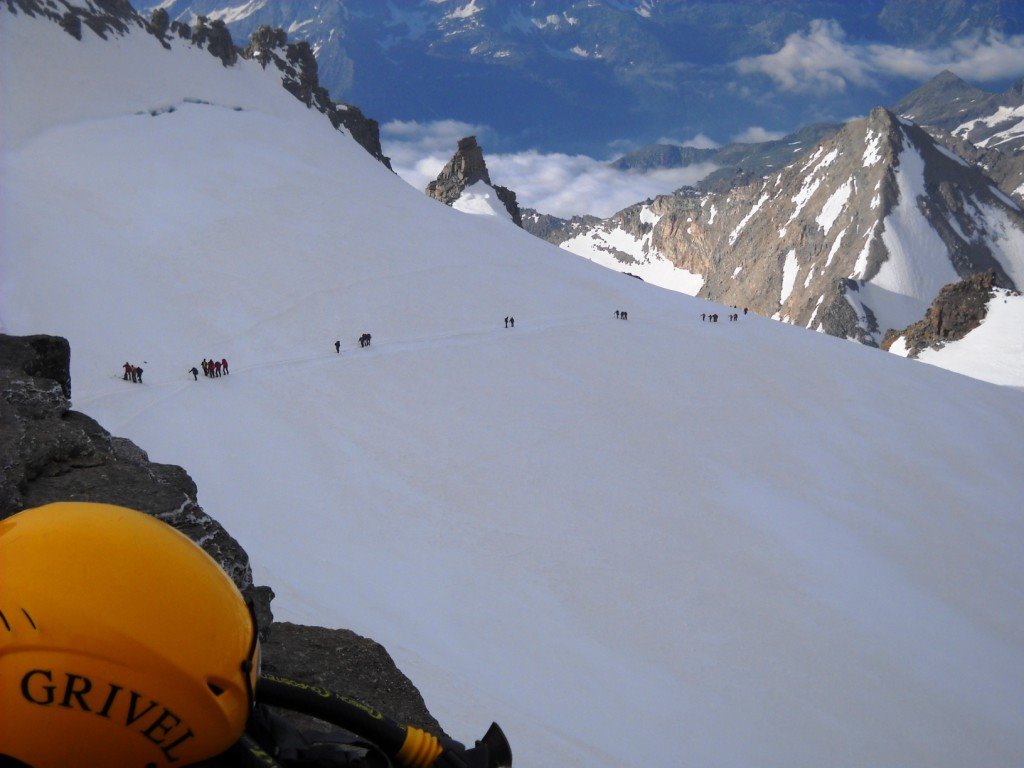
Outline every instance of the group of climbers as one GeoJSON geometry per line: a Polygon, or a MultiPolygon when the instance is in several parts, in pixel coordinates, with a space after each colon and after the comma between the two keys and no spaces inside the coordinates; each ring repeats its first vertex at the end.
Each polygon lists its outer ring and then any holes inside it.
{"type": "Polygon", "coordinates": [[[124,371],[123,380],[135,383],[142,383],[143,368],[134,365],[126,361],[123,366],[124,371]]]}
{"type": "MultiPolygon", "coordinates": [[[[219,361],[207,360],[204,358],[201,363],[203,375],[207,377],[218,377],[229,374],[228,362],[225,358],[219,361]]],[[[194,376],[194,380],[198,380],[199,369],[194,366],[187,371],[194,376]]]]}

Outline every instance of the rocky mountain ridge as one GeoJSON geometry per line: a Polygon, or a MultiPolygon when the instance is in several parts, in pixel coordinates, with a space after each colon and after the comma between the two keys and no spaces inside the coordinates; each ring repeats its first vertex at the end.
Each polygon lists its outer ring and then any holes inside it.
{"type": "Polygon", "coordinates": [[[443,732],[416,689],[378,643],[348,631],[273,622],[271,587],[254,585],[248,555],[235,538],[199,506],[197,486],[182,467],[151,462],[145,451],[129,440],[112,435],[89,416],[71,409],[70,347],[66,339],[44,335],[17,337],[0,334],[0,511],[0,521],[25,509],[59,501],[89,501],[122,505],[150,514],[178,529],[210,554],[254,605],[263,644],[263,661],[266,670],[345,693],[394,717],[439,735],[443,732]]]}
{"type": "Polygon", "coordinates": [[[283,86],[309,107],[323,113],[336,129],[345,130],[372,155],[390,169],[390,161],[382,153],[378,122],[367,117],[357,107],[332,100],[327,89],[320,84],[317,61],[308,43],[303,40],[288,44],[286,31],[265,26],[254,29],[246,48],[237,47],[224,20],[198,16],[191,25],[171,19],[163,7],[153,8],[149,20],[140,15],[127,0],[112,0],[85,4],[71,0],[3,0],[1,7],[13,14],[22,13],[49,19],[57,23],[72,36],[80,40],[85,29],[102,38],[126,34],[132,29],[143,30],[153,35],[166,49],[176,42],[182,42],[207,51],[227,66],[233,66],[239,58],[256,59],[265,69],[270,63],[281,72],[283,86]]]}
{"type": "Polygon", "coordinates": [[[1019,206],[978,169],[933,140],[922,128],[880,107],[866,119],[854,121],[777,173],[722,193],[685,190],[632,206],[601,223],[562,240],[561,247],[591,257],[601,254],[614,257],[624,271],[644,276],[643,266],[664,262],[697,278],[697,295],[728,305],[743,306],[768,316],[873,346],[880,345],[889,329],[901,329],[920,319],[943,285],[978,272],[993,270],[1005,285],[1016,287],[1024,276],[1024,220],[1019,206]]]}

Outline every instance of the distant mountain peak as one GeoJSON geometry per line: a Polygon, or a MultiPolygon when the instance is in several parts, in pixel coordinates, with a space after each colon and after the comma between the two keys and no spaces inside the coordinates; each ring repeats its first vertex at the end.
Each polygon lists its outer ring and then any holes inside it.
{"type": "Polygon", "coordinates": [[[955,84],[964,85],[970,87],[962,78],[951,70],[945,69],[925,84],[935,86],[942,85],[955,84]]]}

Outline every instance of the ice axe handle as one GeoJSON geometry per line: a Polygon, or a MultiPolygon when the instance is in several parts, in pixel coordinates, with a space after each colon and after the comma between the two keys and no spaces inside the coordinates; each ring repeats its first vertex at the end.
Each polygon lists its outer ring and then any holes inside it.
{"type": "Polygon", "coordinates": [[[483,738],[471,749],[466,749],[456,742],[447,740],[443,744],[433,735],[412,726],[403,726],[364,704],[324,688],[283,677],[266,673],[257,680],[256,701],[304,713],[346,729],[375,743],[390,757],[406,768],[431,768],[436,765],[446,768],[510,768],[512,758],[510,746],[499,726],[494,722],[483,738]]]}

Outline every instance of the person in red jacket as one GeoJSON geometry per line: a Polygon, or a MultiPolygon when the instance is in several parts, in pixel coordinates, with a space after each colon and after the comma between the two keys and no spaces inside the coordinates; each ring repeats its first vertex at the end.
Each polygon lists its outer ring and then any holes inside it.
{"type": "Polygon", "coordinates": [[[228,363],[229,362],[225,359],[221,359],[221,364],[223,371],[225,375],[229,374],[228,363]]]}

